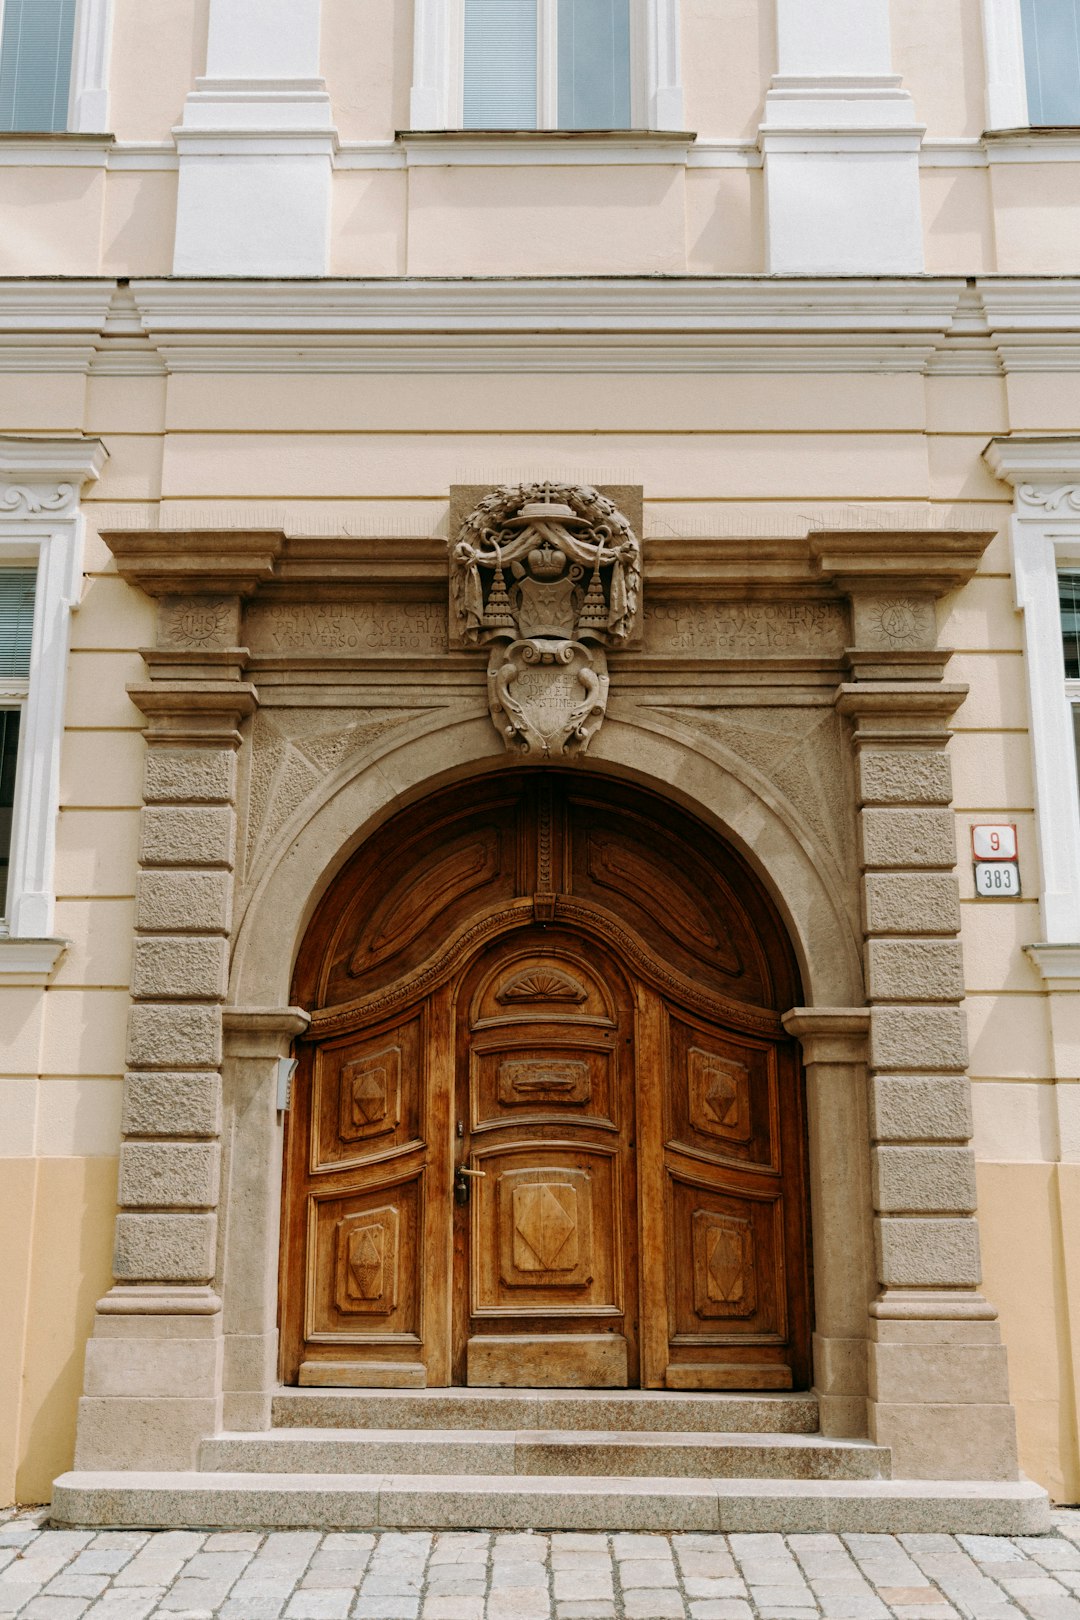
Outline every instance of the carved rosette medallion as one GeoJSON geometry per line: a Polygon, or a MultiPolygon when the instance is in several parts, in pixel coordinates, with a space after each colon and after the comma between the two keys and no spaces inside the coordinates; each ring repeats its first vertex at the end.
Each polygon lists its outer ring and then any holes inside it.
{"type": "Polygon", "coordinates": [[[546,483],[500,488],[485,498],[465,522],[452,546],[450,561],[451,611],[454,633],[464,646],[489,646],[488,684],[490,714],[508,749],[543,760],[585,753],[606,712],[609,682],[605,649],[625,645],[636,629],[640,594],[640,545],[625,517],[608,498],[591,488],[546,483]]]}

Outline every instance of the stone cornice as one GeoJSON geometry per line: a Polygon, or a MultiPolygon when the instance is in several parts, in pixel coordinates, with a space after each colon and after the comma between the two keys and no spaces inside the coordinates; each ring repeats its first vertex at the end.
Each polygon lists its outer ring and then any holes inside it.
{"type": "Polygon", "coordinates": [[[272,575],[285,538],[280,530],[209,530],[205,531],[105,531],[100,537],[114,554],[120,576],[152,596],[186,595],[249,596],[272,575]]]}
{"type": "MultiPolygon", "coordinates": [[[[288,536],[280,530],[105,531],[101,537],[114,553],[120,575],[152,596],[259,596],[260,600],[326,600],[341,592],[352,598],[441,594],[447,579],[446,541],[439,537],[288,536]]],[[[874,529],[817,532],[811,535],[767,538],[733,536],[656,538],[645,542],[643,558],[646,585],[664,596],[761,592],[763,587],[799,597],[898,591],[925,597],[943,594],[970,579],[991,536],[988,532],[874,529]]]]}
{"type": "Polygon", "coordinates": [[[847,594],[894,589],[899,586],[910,592],[939,596],[964,584],[976,571],[980,558],[993,537],[990,532],[936,531],[895,532],[823,531],[810,536],[810,548],[817,571],[847,594]]]}
{"type": "MultiPolygon", "coordinates": [[[[1080,278],[1042,276],[961,278],[946,276],[631,276],[589,277],[312,279],[166,278],[136,280],[122,290],[125,316],[140,345],[140,369],[209,374],[500,372],[730,373],[961,372],[1080,371],[1080,278]]],[[[106,279],[0,279],[0,372],[81,372],[100,366],[137,363],[114,355],[115,333],[105,330],[118,282],[106,279]]]]}

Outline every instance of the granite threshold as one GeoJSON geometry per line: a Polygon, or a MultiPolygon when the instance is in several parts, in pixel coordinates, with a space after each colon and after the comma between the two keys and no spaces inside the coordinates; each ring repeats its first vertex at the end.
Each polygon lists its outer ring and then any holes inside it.
{"type": "Polygon", "coordinates": [[[476,1475],[424,1477],[413,1475],[72,1471],[56,1479],[49,1521],[53,1527],[95,1529],[367,1529],[371,1528],[710,1531],[1043,1534],[1053,1530],[1047,1492],[1031,1481],[824,1480],[568,1477],[476,1475]]]}

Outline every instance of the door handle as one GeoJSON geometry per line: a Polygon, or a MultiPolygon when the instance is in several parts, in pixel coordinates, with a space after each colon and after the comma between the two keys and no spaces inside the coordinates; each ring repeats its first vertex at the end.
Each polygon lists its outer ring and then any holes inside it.
{"type": "Polygon", "coordinates": [[[481,1178],[486,1176],[486,1172],[459,1164],[455,1172],[453,1187],[454,1203],[460,1206],[464,1206],[468,1204],[470,1196],[470,1178],[481,1178]]]}

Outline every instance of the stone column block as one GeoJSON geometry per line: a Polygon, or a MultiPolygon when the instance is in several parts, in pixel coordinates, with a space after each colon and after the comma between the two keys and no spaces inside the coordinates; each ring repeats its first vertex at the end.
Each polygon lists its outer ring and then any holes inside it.
{"type": "Polygon", "coordinates": [[[947,753],[940,751],[866,748],[860,751],[857,762],[857,779],[860,798],[866,805],[885,805],[900,804],[947,805],[952,799],[951,769],[947,753]]]}
{"type": "Polygon", "coordinates": [[[220,1066],[222,1053],[220,1009],[216,1006],[142,1003],[131,1007],[128,1042],[130,1063],[135,1067],[148,1069],[197,1068],[216,1068],[220,1066]]]}
{"type": "Polygon", "coordinates": [[[218,1197],[220,1166],[220,1145],[215,1142],[126,1142],[121,1146],[119,1203],[125,1207],[160,1208],[181,1207],[208,1208],[215,1205],[218,1197]]]}
{"type": "Polygon", "coordinates": [[[968,1056],[965,1024],[959,1007],[902,1007],[885,1005],[872,1010],[870,1054],[871,1067],[876,1070],[927,1070],[964,1071],[968,1056]]]}
{"type": "Polygon", "coordinates": [[[184,936],[141,937],[136,940],[133,960],[132,993],[137,998],[186,998],[210,1000],[222,1000],[227,987],[227,969],[226,942],[222,936],[184,936]]]}
{"type": "Polygon", "coordinates": [[[872,1181],[875,1208],[882,1212],[914,1211],[971,1213],[976,1209],[975,1163],[973,1149],[955,1146],[887,1146],[875,1148],[872,1153],[872,1181]]]}
{"type": "Polygon", "coordinates": [[[953,868],[957,859],[953,816],[945,809],[865,809],[859,816],[861,862],[867,868],[953,868]]]}
{"type": "Polygon", "coordinates": [[[219,932],[227,934],[231,926],[232,892],[232,875],[225,871],[198,872],[188,871],[143,871],[138,875],[136,891],[136,927],[143,930],[166,932],[219,932]]]}
{"type": "Polygon", "coordinates": [[[144,775],[144,797],[146,802],[231,803],[236,797],[236,754],[230,750],[212,749],[176,749],[157,746],[147,751],[144,775]]]}
{"type": "Polygon", "coordinates": [[[879,1278],[887,1286],[899,1288],[977,1287],[981,1276],[977,1224],[970,1218],[936,1218],[883,1216],[875,1223],[879,1278]]]}
{"type": "Polygon", "coordinates": [[[917,1076],[877,1075],[871,1083],[871,1135],[878,1141],[932,1140],[967,1141],[973,1132],[969,1082],[966,1076],[917,1076]]]}
{"type": "Polygon", "coordinates": [[[93,1338],[87,1342],[85,1366],[85,1393],[89,1396],[196,1398],[215,1396],[222,1381],[222,1336],[194,1338],[181,1337],[93,1338]]]}
{"type": "Polygon", "coordinates": [[[142,811],[140,859],[144,865],[214,867],[226,867],[232,864],[235,842],[235,814],[229,806],[149,806],[142,811]]]}
{"type": "Polygon", "coordinates": [[[872,1001],[925,1001],[938,1002],[962,999],[964,994],[962,955],[959,941],[938,939],[887,940],[869,940],[867,947],[868,989],[872,1001]]]}
{"type": "Polygon", "coordinates": [[[221,1128],[221,1078],[217,1073],[182,1072],[131,1073],[125,1076],[122,1129],[126,1136],[171,1137],[215,1137],[221,1128]]]}
{"type": "Polygon", "coordinates": [[[121,1282],[129,1281],[206,1283],[214,1276],[217,1217],[212,1214],[122,1213],[117,1216],[113,1275],[121,1282]]]}
{"type": "Polygon", "coordinates": [[[957,883],[953,873],[897,873],[867,873],[864,882],[865,925],[869,934],[956,935],[961,924],[957,883]]]}

